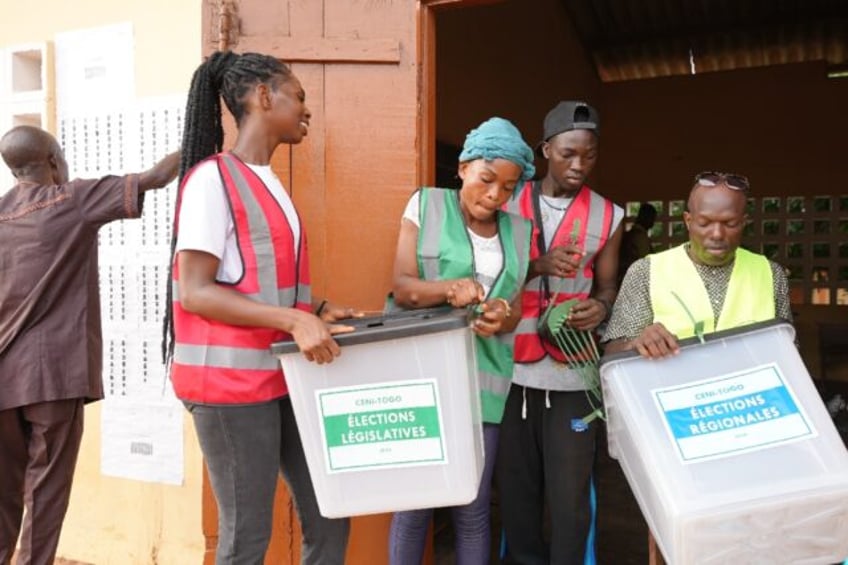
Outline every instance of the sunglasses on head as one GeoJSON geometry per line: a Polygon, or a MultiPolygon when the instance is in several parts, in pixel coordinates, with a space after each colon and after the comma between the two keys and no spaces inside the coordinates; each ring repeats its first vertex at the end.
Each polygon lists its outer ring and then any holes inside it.
{"type": "Polygon", "coordinates": [[[741,175],[717,172],[713,171],[707,171],[696,174],[695,182],[701,186],[710,187],[714,187],[723,184],[730,189],[743,192],[748,192],[750,185],[747,177],[741,175]]]}

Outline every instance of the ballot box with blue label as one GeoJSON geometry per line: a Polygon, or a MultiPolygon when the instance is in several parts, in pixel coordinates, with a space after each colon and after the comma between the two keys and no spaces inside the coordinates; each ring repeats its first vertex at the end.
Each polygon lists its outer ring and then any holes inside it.
{"type": "Polygon", "coordinates": [[[307,361],[292,341],[274,344],[271,351],[280,359],[291,396],[292,404],[321,514],[330,518],[422,508],[467,504],[476,497],[483,468],[483,446],[479,388],[472,333],[466,311],[440,308],[411,311],[340,322],[355,327],[353,332],[334,336],[341,347],[341,356],[326,365],[307,361]]]}
{"type": "Polygon", "coordinates": [[[647,360],[631,352],[605,357],[601,369],[611,455],[619,461],[642,512],[666,560],[672,565],[750,563],[824,564],[840,562],[848,556],[848,454],[795,347],[793,326],[782,322],[770,322],[708,335],[703,343],[694,338],[682,341],[680,354],[660,360],[647,360]]]}

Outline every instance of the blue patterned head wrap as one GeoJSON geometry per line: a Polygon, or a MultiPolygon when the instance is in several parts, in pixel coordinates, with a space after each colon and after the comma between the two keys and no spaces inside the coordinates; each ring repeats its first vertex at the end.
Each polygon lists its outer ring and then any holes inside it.
{"type": "Polygon", "coordinates": [[[508,120],[498,117],[492,117],[468,133],[461,153],[459,157],[459,162],[464,162],[482,158],[488,161],[500,158],[508,160],[518,165],[522,170],[521,182],[531,179],[535,173],[533,151],[523,139],[518,129],[508,120]]]}

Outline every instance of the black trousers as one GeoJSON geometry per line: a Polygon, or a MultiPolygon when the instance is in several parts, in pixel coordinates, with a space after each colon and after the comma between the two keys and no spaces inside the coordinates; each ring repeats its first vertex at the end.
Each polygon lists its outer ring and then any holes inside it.
{"type": "Polygon", "coordinates": [[[592,411],[584,392],[549,392],[512,384],[501,426],[501,437],[496,468],[502,519],[505,532],[507,551],[507,563],[526,565],[583,565],[589,552],[594,556],[594,548],[588,546],[589,533],[593,523],[592,480],[598,419],[587,425],[580,420],[592,411]],[[543,526],[546,504],[550,515],[551,541],[544,540],[543,526]]]}

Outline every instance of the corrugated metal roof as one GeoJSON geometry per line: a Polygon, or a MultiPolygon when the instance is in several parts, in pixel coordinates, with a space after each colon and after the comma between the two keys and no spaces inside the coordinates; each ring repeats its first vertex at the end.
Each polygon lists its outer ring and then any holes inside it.
{"type": "Polygon", "coordinates": [[[562,0],[584,44],[594,60],[600,78],[605,82],[647,78],[820,60],[836,67],[848,65],[848,0],[562,0]]]}

